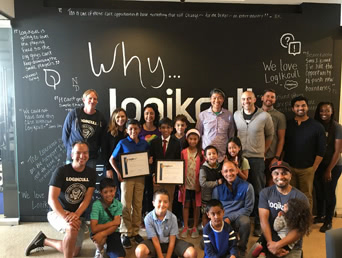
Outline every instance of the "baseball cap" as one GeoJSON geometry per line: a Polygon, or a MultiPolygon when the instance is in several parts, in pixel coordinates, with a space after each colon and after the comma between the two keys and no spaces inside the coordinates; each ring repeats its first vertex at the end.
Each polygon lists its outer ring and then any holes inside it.
{"type": "Polygon", "coordinates": [[[283,161],[277,161],[278,162],[274,162],[272,165],[271,163],[270,170],[271,172],[277,168],[283,168],[291,173],[291,171],[290,167],[288,163],[283,161]]]}

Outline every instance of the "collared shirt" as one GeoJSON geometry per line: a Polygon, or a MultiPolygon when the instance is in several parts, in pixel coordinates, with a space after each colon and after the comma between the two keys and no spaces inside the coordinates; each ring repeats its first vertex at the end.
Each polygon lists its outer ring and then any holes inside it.
{"type": "Polygon", "coordinates": [[[229,111],[222,108],[221,112],[217,115],[213,112],[211,106],[210,108],[200,113],[196,126],[200,133],[202,137],[202,147],[203,149],[209,145],[214,145],[218,150],[218,161],[221,162],[223,161],[226,151],[228,140],[230,137],[234,136],[235,131],[234,126],[233,114],[229,111]]]}
{"type": "Polygon", "coordinates": [[[272,107],[271,108],[271,109],[267,111],[271,116],[272,118],[274,129],[274,133],[272,142],[266,154],[266,158],[272,158],[276,155],[278,140],[278,130],[285,130],[286,128],[286,119],[285,115],[272,107]]]}
{"type": "Polygon", "coordinates": [[[168,209],[163,220],[158,219],[156,214],[155,213],[155,209],[147,214],[144,220],[146,228],[146,231],[148,239],[151,239],[156,236],[158,237],[160,243],[169,243],[169,237],[173,235],[177,236],[178,232],[178,228],[177,219],[175,215],[171,212],[168,209]]]}
{"type": "Polygon", "coordinates": [[[149,144],[144,140],[140,139],[138,143],[137,143],[128,136],[126,138],[120,141],[119,142],[114,150],[112,154],[113,157],[116,158],[120,155],[118,154],[127,153],[132,153],[137,152],[148,151],[149,147],[149,144]]]}
{"type": "MultiPolygon", "coordinates": [[[[97,220],[99,225],[100,224],[105,224],[108,222],[112,221],[112,220],[107,213],[103,207],[103,206],[100,200],[96,200],[93,204],[90,216],[91,220],[97,220]]],[[[119,215],[120,217],[122,214],[122,203],[115,199],[113,199],[113,201],[109,207],[108,208],[109,211],[113,216],[114,217],[119,215]]],[[[119,232],[119,228],[116,228],[118,229],[114,232],[119,232]]]]}
{"type": "Polygon", "coordinates": [[[161,136],[162,140],[162,147],[164,143],[164,139],[165,141],[166,139],[166,149],[164,150],[167,150],[168,146],[171,136],[169,136],[165,139],[163,138],[165,137],[161,136]]]}

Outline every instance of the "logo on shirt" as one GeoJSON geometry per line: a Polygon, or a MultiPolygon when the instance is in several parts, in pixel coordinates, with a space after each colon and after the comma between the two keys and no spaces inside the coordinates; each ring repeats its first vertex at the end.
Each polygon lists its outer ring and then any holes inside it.
{"type": "Polygon", "coordinates": [[[80,178],[70,177],[66,177],[66,181],[71,182],[89,182],[89,179],[87,178],[80,178]]]}
{"type": "Polygon", "coordinates": [[[82,184],[78,183],[73,183],[66,189],[65,194],[65,199],[71,204],[76,204],[81,202],[82,201],[86,191],[86,187],[82,184]]]}
{"type": "Polygon", "coordinates": [[[81,129],[83,138],[86,139],[87,139],[93,136],[95,132],[94,127],[92,125],[86,124],[82,124],[81,129]]]}
{"type": "Polygon", "coordinates": [[[269,207],[274,209],[277,210],[282,210],[284,209],[284,205],[283,205],[279,202],[274,203],[269,200],[268,201],[269,207]]]}

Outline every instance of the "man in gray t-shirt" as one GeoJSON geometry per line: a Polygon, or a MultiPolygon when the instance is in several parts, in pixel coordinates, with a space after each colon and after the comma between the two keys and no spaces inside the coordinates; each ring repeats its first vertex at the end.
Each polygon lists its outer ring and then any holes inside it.
{"type": "Polygon", "coordinates": [[[269,170],[269,166],[280,159],[281,153],[282,153],[285,140],[286,124],[286,118],[284,114],[274,108],[274,104],[276,103],[276,94],[275,90],[271,89],[266,89],[263,94],[261,98],[263,111],[264,111],[270,114],[272,118],[274,128],[274,132],[273,139],[270,146],[265,155],[265,163],[266,185],[268,186],[274,184],[269,170]]]}
{"type": "Polygon", "coordinates": [[[302,244],[301,233],[294,230],[291,230],[285,238],[285,242],[294,243],[298,241],[290,252],[286,251],[283,246],[277,247],[277,243],[275,241],[277,234],[273,228],[274,219],[278,216],[279,211],[283,210],[284,204],[288,203],[289,198],[290,199],[296,198],[305,200],[309,208],[309,202],[305,195],[297,189],[291,186],[290,182],[292,174],[288,163],[282,161],[278,161],[271,165],[270,169],[272,174],[273,181],[275,185],[266,188],[261,191],[259,197],[259,213],[262,231],[267,243],[268,250],[271,256],[281,256],[286,255],[287,258],[300,258],[302,253],[302,244]]]}

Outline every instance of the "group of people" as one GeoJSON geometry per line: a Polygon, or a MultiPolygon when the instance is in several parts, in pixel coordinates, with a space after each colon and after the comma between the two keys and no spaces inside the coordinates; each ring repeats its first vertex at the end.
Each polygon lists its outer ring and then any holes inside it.
{"type": "Polygon", "coordinates": [[[132,238],[138,245],[134,253],[138,257],[173,256],[198,257],[192,244],[178,238],[200,237],[198,225],[202,224],[205,257],[270,257],[274,256],[301,257],[301,238],[310,231],[313,201],[312,192],[315,187],[317,210],[313,223],[324,223],[319,231],[324,232],[332,227],[332,220],[336,203],[335,189],[342,170],[342,127],[334,119],[334,105],[329,102],[318,103],[314,119],[308,116],[308,100],[301,95],[290,100],[294,117],[286,121],[285,115],[275,109],[276,92],[268,88],[261,97],[262,107],[256,107],[256,95],[251,91],[244,92],[241,97],[242,109],[233,113],[223,108],[225,93],[216,87],[210,93],[211,106],[200,113],[195,128],[190,128],[186,116],[178,114],[173,121],[165,116],[161,120],[157,105],[149,104],[144,107],[141,122],[128,118],[125,110],[121,108],[114,110],[108,123],[96,108],[98,96],[95,90],[87,90],[83,95],[84,106],[71,111],[67,116],[63,128],[62,138],[67,151],[67,164],[55,170],[49,184],[49,203],[51,210],[48,214],[48,220],[53,227],[66,235],[62,241],[48,238],[40,231],[27,248],[26,255],[36,248],[50,246],[63,253],[65,257],[73,257],[79,253],[87,226],[86,220],[90,220],[91,237],[96,246],[95,257],[125,257],[125,248],[130,248],[132,238]],[[161,185],[156,183],[156,167],[158,159],[169,160],[185,160],[184,185],[161,185]],[[149,151],[150,175],[123,179],[120,158],[121,154],[149,151]],[[101,199],[91,203],[96,181],[96,166],[100,149],[105,161],[106,177],[100,181],[101,199]],[[250,216],[254,216],[254,235],[260,237],[248,253],[247,246],[251,228],[250,216]],[[147,240],[140,236],[139,231],[142,225],[146,228],[147,240]],[[183,227],[178,232],[178,224],[181,220],[183,227]],[[189,222],[191,207],[193,222],[189,222]]]}

